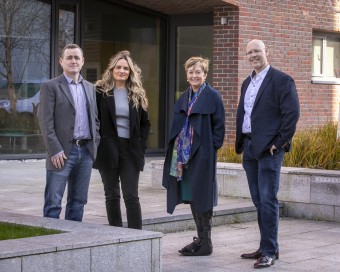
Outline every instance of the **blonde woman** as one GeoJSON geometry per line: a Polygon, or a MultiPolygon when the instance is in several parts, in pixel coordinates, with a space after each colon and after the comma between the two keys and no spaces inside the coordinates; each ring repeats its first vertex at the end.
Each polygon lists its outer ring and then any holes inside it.
{"type": "Polygon", "coordinates": [[[110,59],[108,66],[101,79],[96,82],[98,116],[100,123],[100,132],[101,140],[98,149],[97,157],[93,167],[99,170],[104,187],[106,208],[108,221],[111,226],[123,227],[120,205],[121,196],[120,191],[122,191],[126,209],[128,228],[142,229],[142,218],[138,192],[139,175],[144,166],[144,156],[147,138],[149,133],[150,125],[147,111],[148,105],[148,100],[141,81],[141,70],[134,62],[131,57],[129,51],[120,51],[110,59]]]}
{"type": "Polygon", "coordinates": [[[209,60],[201,57],[191,57],[184,65],[189,86],[178,99],[174,106],[174,116],[164,165],[163,180],[163,185],[167,190],[167,212],[172,214],[176,206],[181,203],[190,204],[193,217],[196,225],[198,237],[194,237],[191,243],[179,250],[179,253],[185,256],[199,256],[210,255],[213,251],[211,235],[213,207],[217,205],[217,189],[216,174],[217,150],[223,145],[225,130],[225,112],[222,100],[217,90],[213,89],[206,81],[209,65],[209,60]]]}

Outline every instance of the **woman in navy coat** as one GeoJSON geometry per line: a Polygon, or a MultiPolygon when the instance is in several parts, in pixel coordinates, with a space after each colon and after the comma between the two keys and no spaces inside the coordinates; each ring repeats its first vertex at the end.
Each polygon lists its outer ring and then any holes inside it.
{"type": "Polygon", "coordinates": [[[108,67],[104,73],[101,80],[96,83],[97,97],[98,116],[100,123],[100,128],[99,132],[101,137],[96,160],[93,167],[98,169],[104,185],[105,199],[108,220],[110,225],[123,227],[120,206],[120,184],[126,208],[127,219],[129,228],[142,229],[142,221],[141,208],[138,193],[139,173],[143,170],[144,164],[144,154],[150,127],[147,110],[148,102],[145,91],[141,82],[141,70],[132,60],[128,51],[121,51],[111,58],[108,67]]]}
{"type": "Polygon", "coordinates": [[[169,139],[168,148],[165,159],[163,177],[163,185],[167,190],[167,212],[172,214],[177,204],[186,203],[190,205],[197,229],[198,237],[194,237],[193,242],[178,251],[183,255],[190,256],[197,256],[210,255],[213,249],[211,241],[211,223],[213,207],[217,205],[217,187],[216,174],[217,150],[222,146],[225,133],[225,112],[222,100],[218,92],[205,82],[207,76],[209,65],[209,60],[199,57],[192,57],[184,64],[188,80],[190,86],[179,98],[174,107],[174,117],[169,139]]]}

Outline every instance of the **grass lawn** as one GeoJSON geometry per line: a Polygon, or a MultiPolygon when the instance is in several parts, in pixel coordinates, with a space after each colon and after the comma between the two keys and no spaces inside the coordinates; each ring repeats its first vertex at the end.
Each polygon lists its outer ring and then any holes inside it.
{"type": "Polygon", "coordinates": [[[54,234],[63,233],[60,231],[42,228],[40,227],[34,227],[22,225],[7,223],[0,222],[0,240],[16,239],[30,237],[47,235],[54,234]]]}

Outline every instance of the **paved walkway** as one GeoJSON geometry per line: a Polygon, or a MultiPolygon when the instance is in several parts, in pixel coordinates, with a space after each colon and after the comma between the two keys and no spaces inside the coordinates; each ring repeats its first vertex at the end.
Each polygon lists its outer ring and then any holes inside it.
{"type": "MultiPolygon", "coordinates": [[[[214,251],[211,256],[201,257],[188,257],[180,256],[176,251],[191,241],[196,232],[188,231],[165,234],[162,239],[163,249],[163,272],[187,272],[202,271],[207,272],[236,271],[254,271],[253,260],[243,260],[238,256],[242,253],[251,251],[257,248],[259,236],[256,222],[244,223],[213,227],[212,236],[214,251]]],[[[340,271],[340,223],[311,221],[282,218],[280,222],[279,234],[280,250],[280,259],[270,268],[265,269],[265,271],[307,271],[328,272],[340,271]]],[[[0,161],[0,210],[40,216],[42,214],[43,196],[45,181],[45,174],[44,161],[0,161]]],[[[140,180],[140,195],[143,215],[143,219],[166,215],[165,200],[165,191],[153,189],[151,183],[150,161],[157,158],[147,158],[147,164],[140,180]]],[[[103,224],[107,224],[102,185],[97,171],[93,171],[89,194],[89,200],[85,210],[84,221],[103,224]]],[[[219,197],[220,206],[228,206],[242,205],[250,200],[219,197]]],[[[188,205],[179,205],[174,215],[188,211],[188,205]]],[[[125,210],[122,203],[122,212],[125,217],[125,210]]]]}

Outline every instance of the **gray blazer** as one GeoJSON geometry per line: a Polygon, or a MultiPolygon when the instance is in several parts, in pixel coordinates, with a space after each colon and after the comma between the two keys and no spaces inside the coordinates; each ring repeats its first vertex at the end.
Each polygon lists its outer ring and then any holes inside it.
{"type": "MultiPolygon", "coordinates": [[[[56,169],[51,162],[50,157],[64,150],[66,157],[68,157],[71,149],[74,131],[75,119],[75,108],[73,98],[66,79],[64,75],[61,75],[42,84],[40,92],[40,102],[38,110],[38,118],[41,131],[47,152],[46,167],[49,170],[63,170],[61,169],[56,169]]],[[[96,96],[94,86],[93,84],[83,79],[83,84],[85,91],[87,103],[87,110],[90,129],[92,140],[87,143],[87,147],[93,160],[95,160],[98,146],[100,138],[99,133],[99,121],[97,117],[96,96]]]]}

